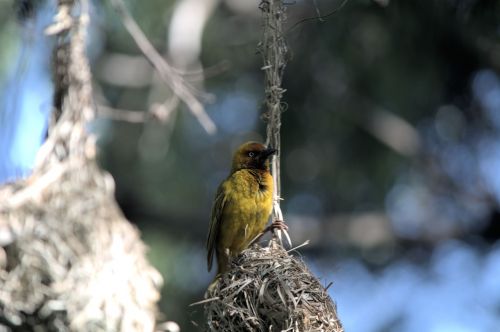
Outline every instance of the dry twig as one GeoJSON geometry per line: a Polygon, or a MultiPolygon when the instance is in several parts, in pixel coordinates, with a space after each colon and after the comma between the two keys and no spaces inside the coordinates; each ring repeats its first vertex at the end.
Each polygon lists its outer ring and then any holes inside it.
{"type": "Polygon", "coordinates": [[[176,97],[172,97],[161,103],[156,103],[152,104],[148,112],[119,109],[112,108],[105,105],[97,105],[97,112],[99,116],[117,121],[122,121],[132,123],[144,123],[149,120],[153,119],[162,123],[167,123],[171,118],[179,103],[179,99],[176,97]]]}
{"type": "Polygon", "coordinates": [[[172,89],[173,93],[181,99],[188,107],[191,112],[195,116],[207,133],[212,134],[216,132],[216,126],[207,114],[201,102],[195,96],[192,91],[194,89],[174,70],[158,52],[146,37],[144,33],[133,18],[122,0],[110,0],[115,10],[120,16],[125,27],[132,37],[142,52],[155,68],[164,82],[172,89]]]}
{"type": "MultiPolygon", "coordinates": [[[[260,8],[263,14],[264,27],[263,28],[263,39],[260,45],[260,51],[262,55],[264,64],[262,68],[265,74],[265,104],[266,110],[263,115],[267,122],[267,136],[266,145],[271,146],[279,151],[273,159],[271,167],[274,181],[273,208],[273,214],[274,220],[284,221],[283,215],[280,205],[281,196],[280,175],[280,166],[281,144],[280,138],[281,118],[281,114],[283,110],[282,98],[283,94],[286,90],[282,88],[282,79],[286,63],[287,46],[283,34],[283,23],[285,19],[285,8],[281,0],[265,0],[260,3],[260,8]]],[[[287,232],[283,231],[291,247],[291,241],[287,232]]],[[[281,230],[276,231],[281,241],[281,230]]]]}

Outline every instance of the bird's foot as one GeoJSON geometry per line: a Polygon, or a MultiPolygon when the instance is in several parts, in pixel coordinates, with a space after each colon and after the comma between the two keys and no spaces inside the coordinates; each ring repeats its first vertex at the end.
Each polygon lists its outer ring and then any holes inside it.
{"type": "Polygon", "coordinates": [[[249,246],[251,246],[260,240],[264,234],[265,235],[268,232],[273,232],[277,230],[286,231],[288,230],[288,226],[281,220],[275,220],[271,223],[272,224],[268,226],[259,234],[249,243],[249,246]]]}
{"type": "Polygon", "coordinates": [[[273,231],[277,230],[286,231],[288,230],[288,226],[286,225],[284,221],[280,220],[274,220],[271,224],[271,225],[266,228],[266,231],[273,231]]]}
{"type": "Polygon", "coordinates": [[[282,236],[283,234],[291,248],[291,246],[292,246],[290,237],[288,233],[288,227],[283,220],[279,220],[277,219],[272,222],[272,224],[268,227],[272,232],[274,241],[275,240],[279,240],[279,242],[283,247],[282,236]]]}

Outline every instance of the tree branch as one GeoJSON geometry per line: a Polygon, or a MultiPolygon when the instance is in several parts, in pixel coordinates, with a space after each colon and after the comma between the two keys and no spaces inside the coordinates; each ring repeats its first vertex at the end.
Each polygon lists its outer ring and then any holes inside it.
{"type": "Polygon", "coordinates": [[[111,4],[122,20],[125,27],[134,40],[138,47],[158,72],[163,81],[172,89],[173,93],[179,97],[188,107],[207,133],[212,134],[216,133],[216,126],[207,114],[202,104],[190,90],[194,90],[158,52],[150,42],[134,19],[133,18],[122,0],[110,0],[111,4]]]}

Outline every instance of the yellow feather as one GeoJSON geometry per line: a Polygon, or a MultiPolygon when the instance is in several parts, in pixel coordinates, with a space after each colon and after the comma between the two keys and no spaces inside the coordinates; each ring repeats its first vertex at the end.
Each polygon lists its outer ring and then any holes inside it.
{"type": "Polygon", "coordinates": [[[254,238],[264,231],[272,209],[273,187],[273,179],[269,171],[269,163],[267,159],[273,152],[258,143],[250,142],[241,146],[234,155],[232,173],[219,187],[214,203],[207,242],[208,255],[207,256],[208,268],[211,269],[214,252],[216,253],[218,262],[218,274],[226,271],[231,257],[235,256],[247,247],[254,238]],[[252,155],[255,149],[255,154],[261,153],[265,156],[265,160],[259,160],[259,155],[252,155]]]}

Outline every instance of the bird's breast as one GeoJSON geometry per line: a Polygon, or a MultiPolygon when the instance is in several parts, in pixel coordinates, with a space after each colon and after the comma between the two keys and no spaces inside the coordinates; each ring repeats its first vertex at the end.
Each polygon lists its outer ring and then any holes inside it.
{"type": "Polygon", "coordinates": [[[273,180],[269,172],[261,172],[245,170],[241,170],[236,172],[230,177],[229,190],[235,195],[241,198],[265,202],[272,200],[273,188],[273,180]]]}
{"type": "Polygon", "coordinates": [[[228,198],[228,202],[223,212],[224,224],[222,228],[222,237],[224,240],[221,246],[230,249],[231,251],[238,252],[245,248],[254,237],[264,230],[270,214],[272,210],[273,182],[272,176],[267,172],[254,172],[246,170],[241,170],[232,174],[226,181],[224,190],[228,198]]]}

